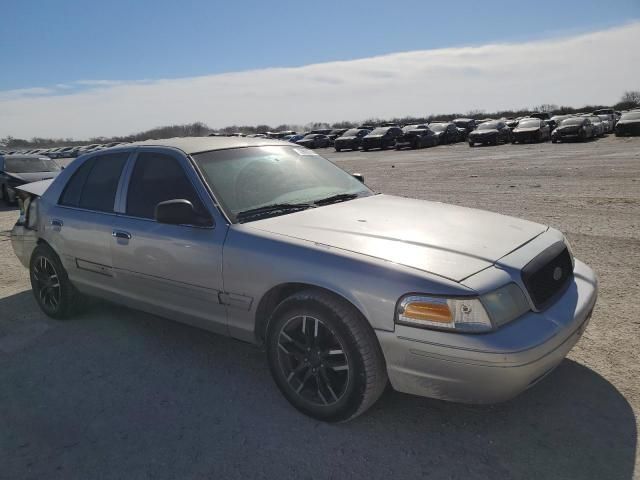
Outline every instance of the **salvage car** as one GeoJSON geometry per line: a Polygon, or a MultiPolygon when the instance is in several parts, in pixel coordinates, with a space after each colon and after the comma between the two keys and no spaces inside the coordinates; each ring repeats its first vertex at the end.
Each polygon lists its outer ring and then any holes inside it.
{"type": "Polygon", "coordinates": [[[477,129],[472,132],[468,136],[468,143],[470,147],[474,147],[476,143],[480,143],[484,145],[497,145],[500,143],[508,143],[511,139],[511,131],[504,121],[499,120],[497,121],[491,121],[480,124],[477,129]]]}
{"type": "Polygon", "coordinates": [[[638,111],[633,111],[622,114],[621,118],[617,123],[615,127],[615,134],[617,137],[622,136],[636,136],[640,135],[640,110],[638,111]]]}
{"type": "Polygon", "coordinates": [[[565,141],[585,141],[594,138],[595,134],[595,130],[589,118],[590,117],[569,117],[561,122],[556,129],[553,130],[551,138],[553,143],[565,141]]]}
{"type": "Polygon", "coordinates": [[[375,193],[352,175],[308,149],[277,140],[203,137],[147,141],[81,156],[53,180],[21,186],[25,210],[10,234],[14,252],[29,271],[35,300],[45,314],[55,319],[71,317],[88,294],[263,346],[273,379],[287,400],[301,412],[324,421],[346,421],[364,412],[375,403],[389,383],[402,392],[464,403],[491,403],[507,400],[539,382],[561,362],[583,334],[597,300],[597,279],[591,268],[575,258],[564,235],[554,228],[481,210],[375,193]]]}
{"type": "Polygon", "coordinates": [[[458,128],[462,128],[466,131],[463,140],[466,140],[468,134],[476,128],[476,120],[467,118],[458,118],[453,120],[454,125],[458,128]]]}
{"type": "Polygon", "coordinates": [[[543,142],[551,139],[551,131],[549,126],[545,120],[541,120],[537,118],[525,118],[520,120],[517,126],[512,130],[511,137],[511,142],[515,144],[516,143],[543,142]]]}
{"type": "Polygon", "coordinates": [[[61,171],[61,167],[54,161],[47,157],[35,155],[0,155],[0,199],[7,204],[12,205],[16,203],[16,187],[24,184],[51,178],[55,177],[61,171]]]}
{"type": "Polygon", "coordinates": [[[606,133],[606,127],[604,123],[601,118],[595,115],[588,115],[587,118],[589,118],[594,128],[594,136],[600,137],[604,137],[606,133]]]}
{"type": "Polygon", "coordinates": [[[572,117],[572,115],[555,115],[549,120],[550,124],[551,131],[555,130],[560,123],[564,120],[568,118],[572,117]]]}
{"type": "Polygon", "coordinates": [[[337,153],[346,149],[353,150],[358,150],[362,143],[362,139],[372,131],[370,130],[358,128],[354,128],[348,130],[341,136],[337,138],[334,143],[334,147],[337,153]]]}
{"type": "Polygon", "coordinates": [[[311,133],[296,142],[297,144],[311,149],[320,148],[325,148],[331,146],[331,141],[327,135],[323,134],[311,133]]]}
{"type": "Polygon", "coordinates": [[[421,124],[423,125],[412,125],[406,126],[402,129],[403,133],[396,141],[396,149],[399,150],[405,148],[417,149],[439,145],[439,138],[427,125],[421,124]]]}
{"type": "Polygon", "coordinates": [[[448,144],[455,143],[459,140],[460,134],[455,124],[448,122],[433,122],[428,125],[430,130],[432,130],[438,139],[438,144],[448,144]]]}
{"type": "Polygon", "coordinates": [[[377,148],[383,150],[390,147],[394,147],[398,137],[402,135],[402,130],[398,127],[378,127],[362,138],[362,151],[366,151],[377,148]]]}

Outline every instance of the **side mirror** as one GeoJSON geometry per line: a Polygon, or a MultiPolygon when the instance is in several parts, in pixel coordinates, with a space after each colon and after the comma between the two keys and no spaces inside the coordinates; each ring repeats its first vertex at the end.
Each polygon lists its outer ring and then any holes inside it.
{"type": "Polygon", "coordinates": [[[362,174],[358,173],[353,173],[352,176],[359,181],[364,184],[364,176],[362,174]]]}
{"type": "Polygon", "coordinates": [[[199,215],[190,201],[185,199],[174,199],[158,203],[155,209],[155,218],[157,222],[166,224],[179,225],[211,226],[213,221],[209,218],[205,218],[199,215]]]}

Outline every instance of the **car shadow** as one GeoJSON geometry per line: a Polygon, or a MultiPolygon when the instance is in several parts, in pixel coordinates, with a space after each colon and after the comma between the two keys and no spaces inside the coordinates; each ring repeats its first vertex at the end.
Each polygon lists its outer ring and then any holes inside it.
{"type": "Polygon", "coordinates": [[[368,412],[346,424],[327,424],[307,418],[288,405],[271,380],[264,353],[256,347],[164,319],[97,301],[87,311],[68,321],[56,322],[40,315],[30,292],[23,292],[0,300],[0,338],[24,330],[36,333],[4,355],[0,349],[0,410],[4,419],[0,435],[0,463],[9,478],[72,478],[119,477],[183,478],[202,477],[239,478],[439,478],[534,479],[547,478],[627,480],[633,478],[637,436],[635,415],[630,405],[611,383],[589,368],[567,359],[548,377],[513,401],[493,406],[466,406],[406,395],[389,390],[368,412]]]}

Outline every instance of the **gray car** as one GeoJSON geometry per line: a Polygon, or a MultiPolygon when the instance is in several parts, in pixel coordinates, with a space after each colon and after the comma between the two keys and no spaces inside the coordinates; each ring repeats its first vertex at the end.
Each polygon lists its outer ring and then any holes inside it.
{"type": "Polygon", "coordinates": [[[294,408],[324,421],[345,421],[362,413],[376,401],[389,383],[401,392],[467,403],[490,403],[509,399],[535,384],[559,364],[584,332],[597,298],[597,281],[593,271],[574,257],[562,233],[544,225],[474,209],[374,193],[360,181],[312,151],[278,140],[204,137],[151,141],[123,146],[80,157],[52,181],[22,186],[23,214],[11,234],[14,251],[30,272],[34,296],[44,313],[54,318],[66,318],[79,308],[85,295],[95,296],[264,346],[274,381],[294,408]]]}

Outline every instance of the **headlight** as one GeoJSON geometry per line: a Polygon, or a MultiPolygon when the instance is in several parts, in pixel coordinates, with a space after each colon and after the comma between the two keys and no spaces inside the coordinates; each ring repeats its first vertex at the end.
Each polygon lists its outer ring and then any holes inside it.
{"type": "Polygon", "coordinates": [[[480,300],[476,298],[448,298],[412,295],[403,298],[398,305],[397,322],[415,327],[441,329],[464,332],[483,332],[492,330],[493,326],[480,300]]]}
{"type": "Polygon", "coordinates": [[[481,297],[482,302],[486,309],[495,326],[499,327],[519,317],[530,310],[530,306],[524,294],[518,285],[514,283],[510,283],[504,286],[486,294],[481,297]]]}
{"type": "Polygon", "coordinates": [[[511,283],[480,297],[437,297],[418,295],[410,295],[402,298],[398,304],[396,319],[396,323],[422,328],[438,329],[469,333],[477,333],[488,332],[509,322],[519,317],[530,310],[530,306],[521,289],[515,283],[511,283]]]}

